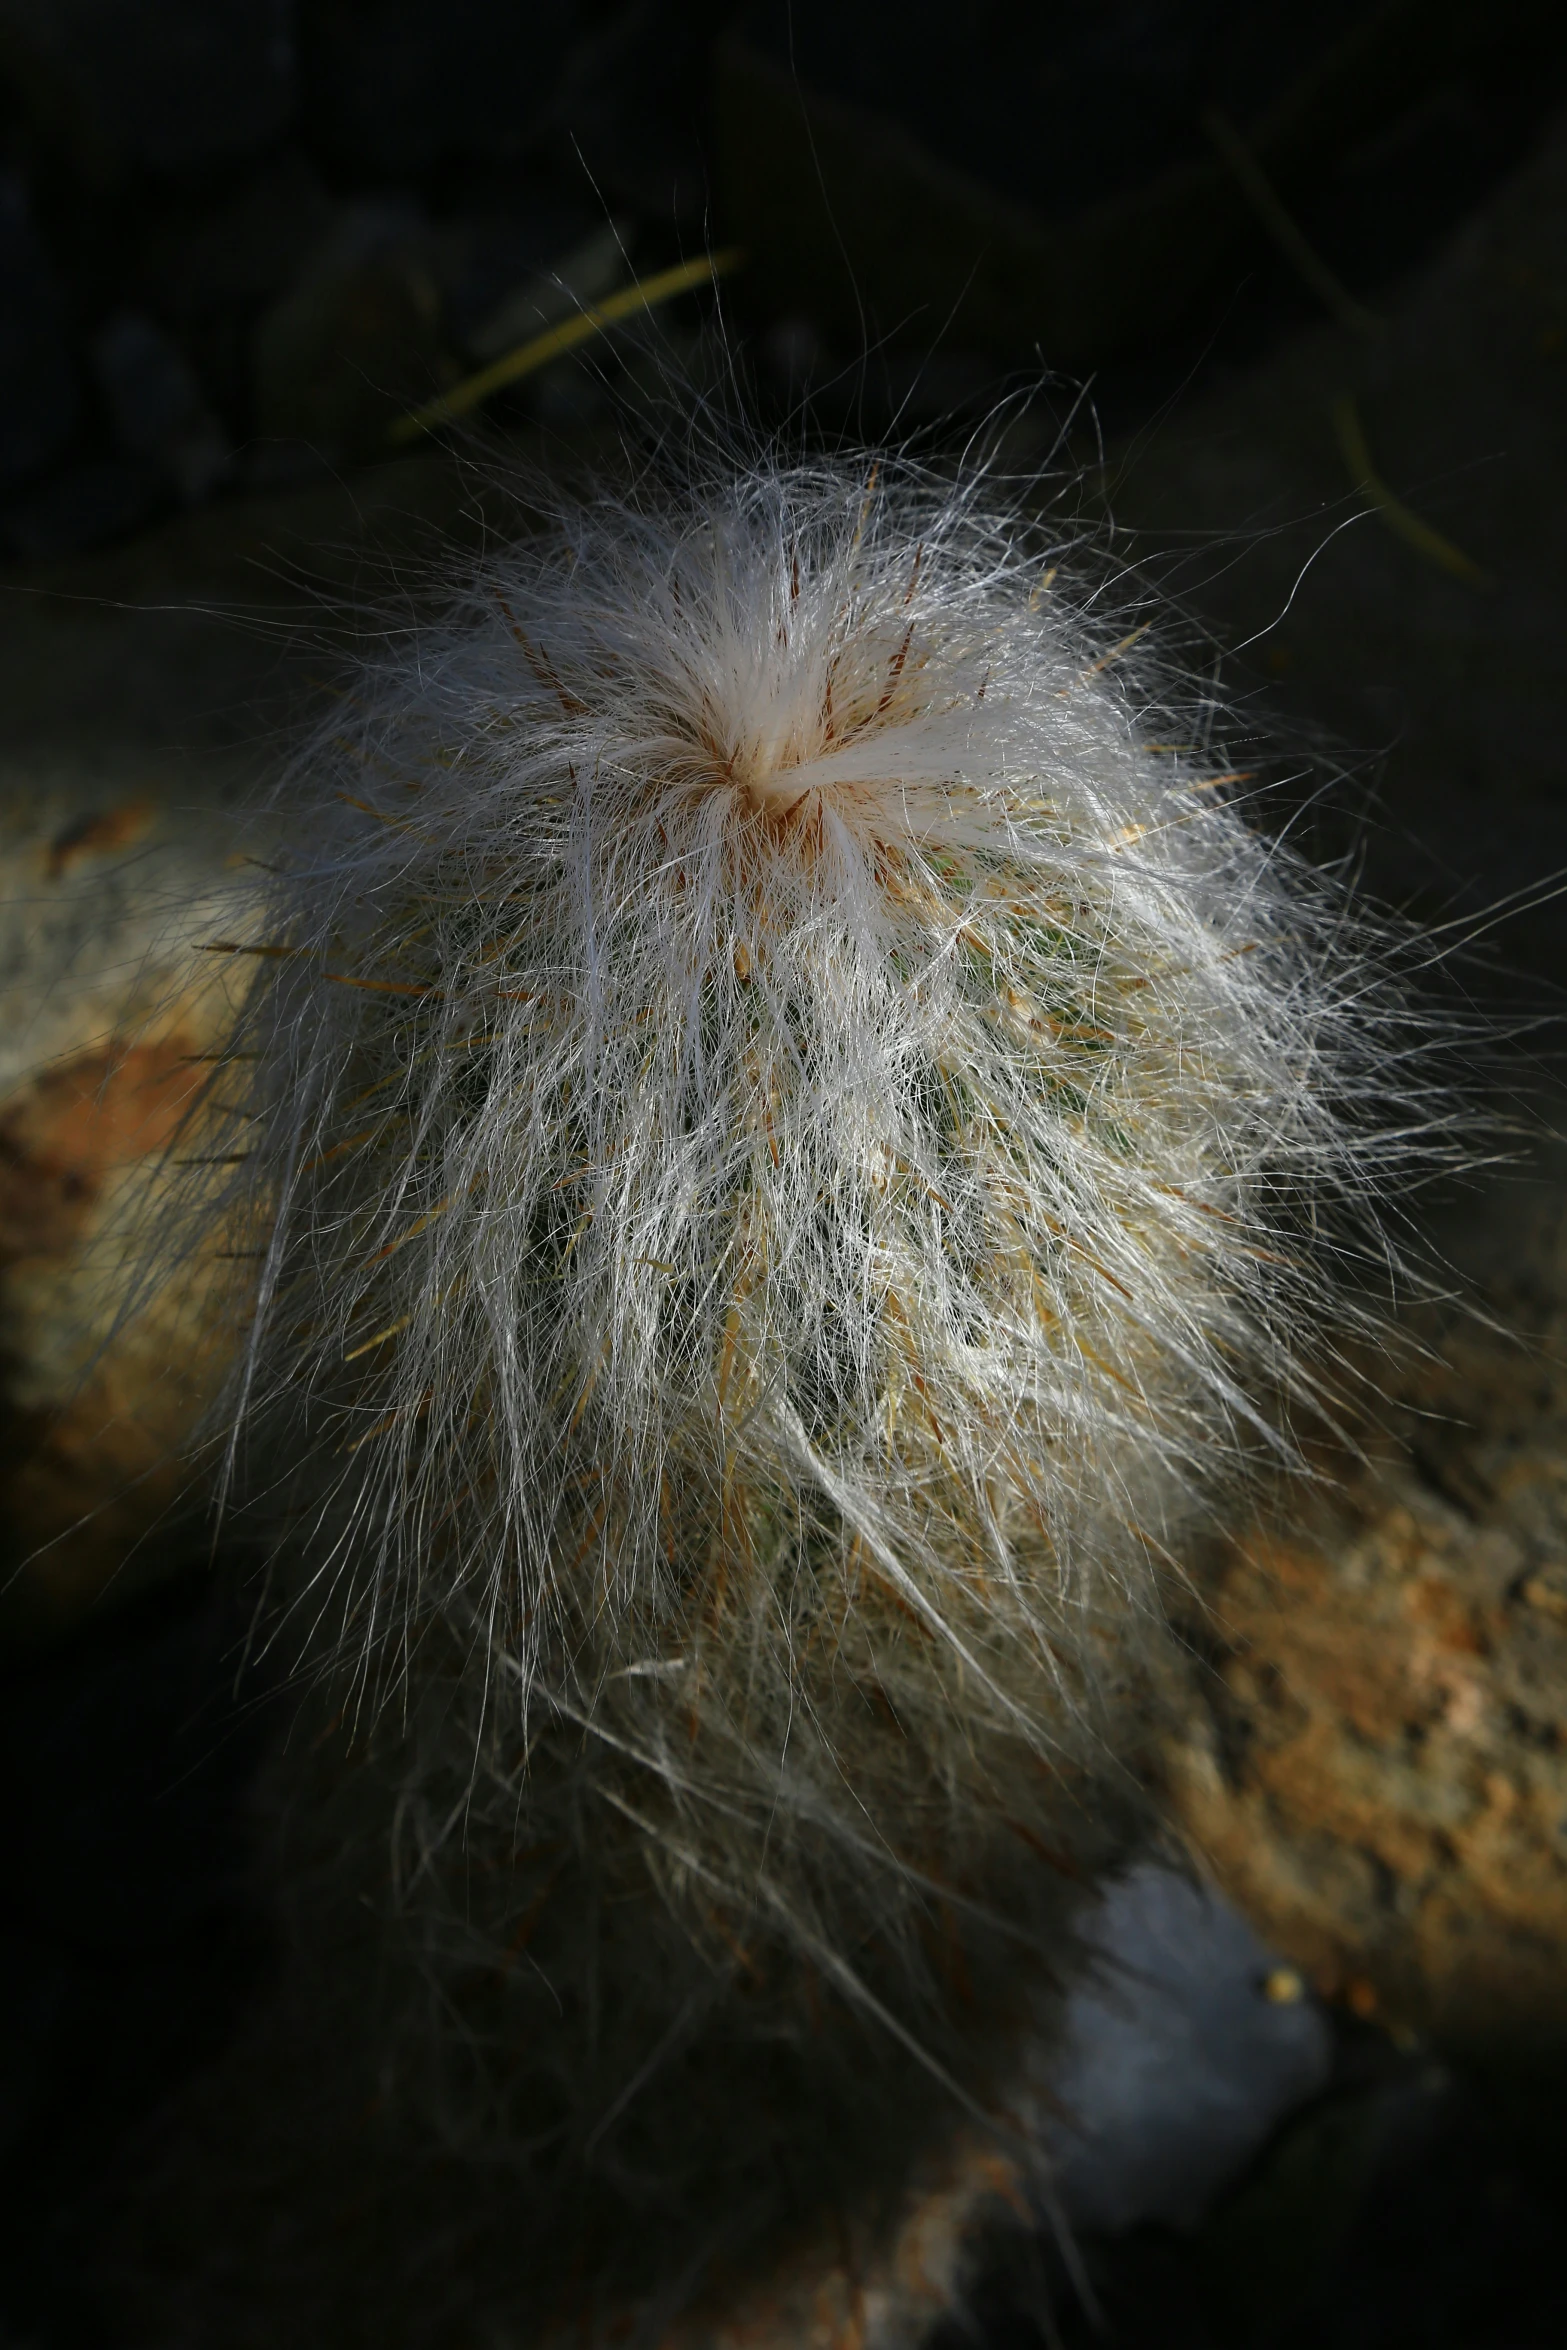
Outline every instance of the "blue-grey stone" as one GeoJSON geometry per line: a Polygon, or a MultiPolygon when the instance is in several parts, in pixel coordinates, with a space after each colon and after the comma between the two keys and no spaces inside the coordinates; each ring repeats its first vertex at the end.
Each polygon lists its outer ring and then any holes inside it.
{"type": "Polygon", "coordinates": [[[1071,2229],[1088,2233],[1117,2233],[1145,2222],[1191,2227],[1259,2151],[1282,2121],[1326,2084],[1333,2053],[1328,2019],[1303,1984],[1215,1891],[1167,1867],[1143,1862],[1107,1886],[1085,1932],[1093,1963],[1066,2003],[1062,2038],[1051,2062],[1036,2127],[1051,2159],[1054,2202],[1071,2229]]]}

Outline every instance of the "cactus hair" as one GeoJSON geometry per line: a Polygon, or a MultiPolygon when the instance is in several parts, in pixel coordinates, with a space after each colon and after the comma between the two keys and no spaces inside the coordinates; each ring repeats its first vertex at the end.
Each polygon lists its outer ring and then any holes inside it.
{"type": "MultiPolygon", "coordinates": [[[[288,1502],[275,1582],[282,1614],[381,1759],[386,1850],[407,1848],[394,1903],[450,2036],[478,1950],[529,1952],[568,1860],[608,1903],[642,1904],[662,1950],[638,2029],[677,2032],[695,1981],[773,1983],[763,2038],[796,2032],[823,1987],[949,2088],[965,2089],[958,1976],[1063,1951],[1064,1887],[1123,1835],[1192,1539],[1264,1466],[1295,1461],[1300,1420],[1331,1408],[1334,1347],[1369,1316],[1352,1291],[1380,1256],[1379,1205],[1433,1125],[1419,1039],[1374,926],[1267,831],[1123,606],[978,469],[944,479],[906,459],[728,460],[707,453],[670,480],[547,500],[543,526],[474,560],[436,613],[374,658],[292,767],[217,945],[256,970],[202,1115],[217,1128],[197,1216],[262,1266],[226,1416],[231,1491],[253,1455],[288,1502]]],[[[560,2127],[588,2162],[615,2097],[599,2074],[560,2127]]],[[[528,2137],[487,2058],[472,2004],[463,2067],[487,2079],[498,2134],[528,2137]]]]}

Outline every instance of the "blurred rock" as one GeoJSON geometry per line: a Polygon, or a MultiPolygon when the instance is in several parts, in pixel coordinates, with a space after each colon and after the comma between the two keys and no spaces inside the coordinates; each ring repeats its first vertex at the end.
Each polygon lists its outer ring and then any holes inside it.
{"type": "Polygon", "coordinates": [[[73,805],[48,792],[11,795],[0,835],[0,1001],[7,1017],[0,1055],[0,1316],[6,1365],[0,1423],[0,1488],[5,1495],[0,1636],[23,1637],[72,1619],[118,1577],[128,1589],[164,1570],[167,1528],[148,1550],[147,1535],[190,1488],[185,1442],[223,1367],[219,1302],[235,1266],[187,1266],[122,1333],[115,1326],[135,1283],[165,1155],[190,1121],[202,1064],[227,1007],[232,975],[194,952],[223,886],[211,830],[143,798],[73,805]]]}
{"type": "Polygon", "coordinates": [[[32,225],[25,188],[18,174],[0,174],[0,489],[22,483],[44,470],[69,444],[81,416],[80,389],[65,330],[66,297],[32,225]]]}
{"type": "Polygon", "coordinates": [[[473,352],[475,329],[520,288],[533,285],[564,256],[582,245],[599,224],[589,207],[569,193],[546,183],[532,186],[513,210],[462,213],[442,223],[433,240],[434,261],[456,344],[473,352]]]}
{"type": "Polygon", "coordinates": [[[197,502],[232,472],[233,456],[221,427],[208,406],[196,377],[173,342],[148,317],[124,311],[108,321],[93,338],[91,354],[99,387],[119,444],[128,455],[150,461],[165,475],[185,503],[197,502]]]}
{"type": "Polygon", "coordinates": [[[629,252],[634,232],[628,223],[611,219],[549,261],[545,268],[534,271],[524,283],[510,286],[503,297],[470,329],[467,345],[477,359],[493,359],[545,331],[550,326],[603,297],[630,276],[629,252]]]}
{"type": "Polygon", "coordinates": [[[318,148],[359,173],[413,178],[451,160],[502,160],[519,156],[549,116],[561,70],[582,27],[574,0],[537,0],[529,7],[497,6],[493,0],[313,0],[301,23],[302,98],[309,132],[318,148]]]}
{"type": "Polygon", "coordinates": [[[0,0],[0,54],[44,131],[64,139],[78,166],[102,170],[130,164],[162,175],[199,172],[255,154],[281,136],[294,112],[293,0],[0,0]]]}
{"type": "Polygon", "coordinates": [[[441,386],[443,367],[442,303],[427,230],[411,205],[366,202],[345,207],[336,227],[293,288],[261,318],[254,335],[256,422],[260,434],[338,454],[364,455],[375,449],[395,415],[430,398],[441,386]]]}
{"type": "Polygon", "coordinates": [[[288,289],[332,231],[335,207],[325,185],[303,154],[289,146],[244,172],[233,188],[162,187],[139,208],[133,223],[135,239],[112,289],[112,300],[149,317],[173,337],[232,443],[248,442],[254,424],[253,334],[258,315],[288,289]]]}
{"type": "Polygon", "coordinates": [[[144,460],[125,456],[86,457],[0,512],[0,543],[19,556],[45,559],[81,551],[122,537],[150,519],[166,501],[168,486],[161,469],[144,460]]]}
{"type": "Polygon", "coordinates": [[[1475,1311],[1432,1335],[1438,1353],[1407,1382],[1396,1447],[1329,1498],[1306,1499],[1289,1528],[1255,1533],[1231,1548],[1212,1598],[1223,1655],[1205,1707],[1171,1763],[1176,1804],[1194,1842],[1235,1900],[1326,1991],[1364,2015],[1439,2035],[1446,2044],[1542,2054],[1567,2049],[1567,1216],[1560,1151],[1551,1151],[1544,1180],[1502,1179],[1466,1213],[1457,1243],[1470,1264],[1485,1250],[1475,1311]]]}
{"type": "Polygon", "coordinates": [[[188,330],[214,314],[238,310],[249,314],[282,293],[333,229],[333,204],[323,182],[304,156],[291,148],[263,162],[224,200],[168,202],[147,230],[136,268],[137,299],[188,330]]]}

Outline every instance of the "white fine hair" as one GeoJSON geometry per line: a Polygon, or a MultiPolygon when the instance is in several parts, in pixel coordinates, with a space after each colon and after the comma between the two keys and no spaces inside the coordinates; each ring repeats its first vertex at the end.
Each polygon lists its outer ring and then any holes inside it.
{"type": "Polygon", "coordinates": [[[1007,1869],[1077,1845],[1118,1714],[1157,1676],[1167,1598],[1193,1530],[1320,1402],[1345,1261],[1375,1241],[1373,1207],[1426,1113],[1378,946],[1333,886],[1263,832],[1132,644],[1099,625],[1068,559],[1048,573],[1037,529],[969,480],[871,460],[710,465],[678,489],[560,501],[546,528],[478,561],[438,615],[371,662],[296,764],[270,821],[275,848],[219,940],[257,970],[206,1114],[233,1117],[232,1160],[205,1211],[262,1269],[231,1412],[235,1451],[300,1462],[286,1535],[291,1615],[350,1666],[371,1709],[436,1675],[467,1762],[444,1829],[526,1856],[569,1757],[574,1826],[713,1953],[790,1952],[885,2016],[932,1901],[999,1917],[1007,1869]]]}

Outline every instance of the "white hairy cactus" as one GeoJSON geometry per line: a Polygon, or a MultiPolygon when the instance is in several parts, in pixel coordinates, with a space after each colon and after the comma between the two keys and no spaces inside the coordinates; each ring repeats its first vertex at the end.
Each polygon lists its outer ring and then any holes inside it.
{"type": "MultiPolygon", "coordinates": [[[[290,1607],[373,1713],[395,1698],[404,1722],[396,1833],[407,1910],[459,1854],[467,1888],[426,1944],[539,1955],[572,1866],[592,1876],[635,1975],[635,1904],[727,1978],[769,1977],[774,2021],[829,1984],[934,2064],[955,1946],[1039,1932],[1035,1881],[1101,1846],[1131,1699],[1157,1677],[1166,1592],[1192,1528],[1314,1400],[1338,1267],[1422,1110],[1399,1056],[1402,1017],[1338,895],[1260,831],[1130,638],[985,488],[872,461],[714,467],[677,491],[589,498],[478,565],[442,615],[372,662],[285,787],[269,861],[215,946],[255,958],[258,978],[216,1073],[209,1218],[261,1268],[233,1417],[236,1466],[268,1426],[293,1460],[290,1607]]],[[[565,1928],[549,1993],[563,2017],[584,1978],[565,1928]]],[[[582,2100],[581,2144],[618,2108],[612,2076],[582,2100]]]]}

